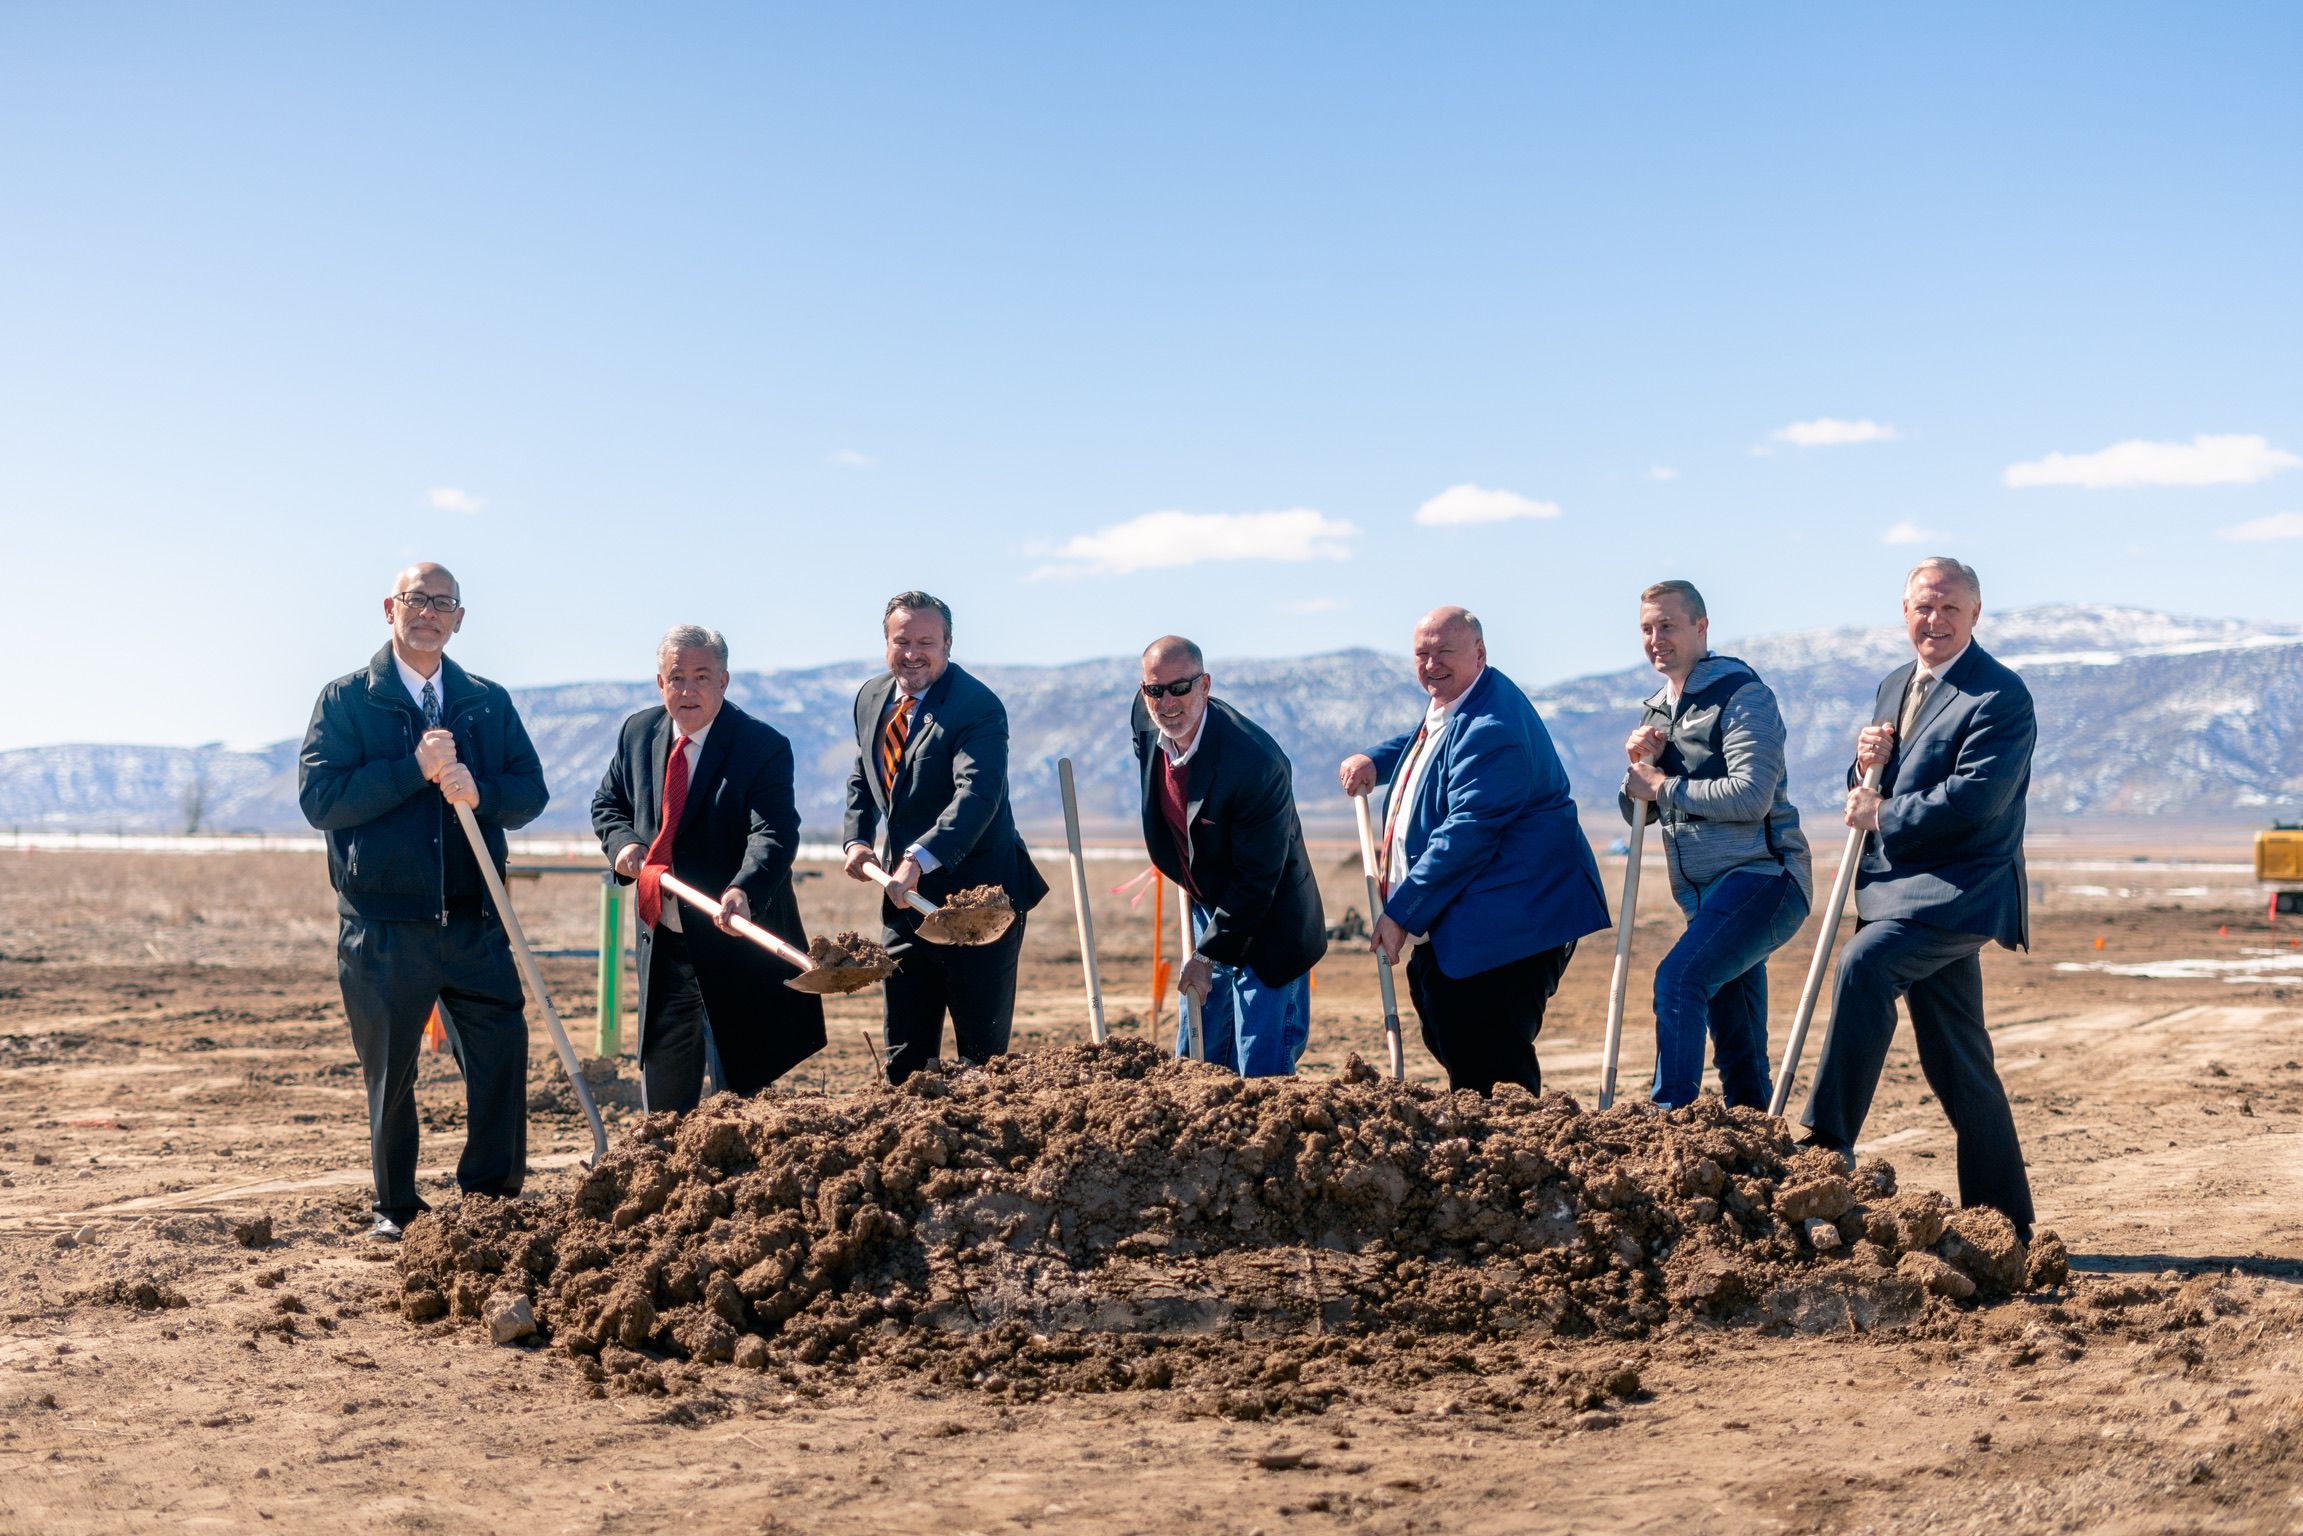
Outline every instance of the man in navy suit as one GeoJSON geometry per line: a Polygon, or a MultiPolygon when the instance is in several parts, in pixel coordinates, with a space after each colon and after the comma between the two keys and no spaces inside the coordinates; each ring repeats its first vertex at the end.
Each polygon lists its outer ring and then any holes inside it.
{"type": "MultiPolygon", "coordinates": [[[[1182,886],[1192,904],[1197,941],[1177,985],[1201,1003],[1206,1059],[1245,1076],[1291,1075],[1308,1041],[1311,967],[1323,956],[1327,943],[1321,899],[1294,800],[1292,764],[1274,738],[1231,706],[1212,698],[1212,682],[1197,644],[1171,634],[1146,649],[1132,725],[1142,778],[1142,826],[1148,852],[1160,873],[1182,886]]],[[[1179,1021],[1178,1055],[1188,1044],[1179,1021]]]]}
{"type": "Polygon", "coordinates": [[[1487,663],[1481,624],[1463,607],[1443,607],[1426,616],[1413,632],[1417,678],[1432,701],[1420,726],[1340,765],[1340,778],[1347,795],[1392,783],[1378,855],[1386,899],[1373,942],[1391,959],[1412,946],[1407,978],[1426,1046],[1448,1071],[1451,1089],[1488,1092],[1501,1080],[1541,1092],[1534,1046],[1547,1004],[1580,937],[1611,926],[1595,860],[1581,831],[1566,774],[1537,712],[1518,686],[1487,663]]]}
{"type": "Polygon", "coordinates": [[[986,946],[946,946],[916,939],[921,915],[891,897],[883,900],[884,943],[898,959],[898,969],[883,985],[888,1077],[898,1083],[940,1052],[944,1017],[950,1013],[958,1055],[978,1063],[1007,1050],[1026,914],[1048,890],[1015,829],[1007,792],[1008,723],[1003,704],[984,684],[950,661],[951,615],[947,604],[925,592],[909,591],[890,599],[882,615],[888,674],[864,684],[854,705],[858,757],[849,781],[843,840],[849,877],[866,881],[865,866],[875,861],[895,877],[897,891],[914,890],[939,903],[956,891],[992,884],[1006,891],[1018,916],[1000,939],[986,946]]]}
{"type": "Polygon", "coordinates": [[[1840,960],[1830,1027],[1804,1119],[1812,1142],[1851,1158],[1896,1026],[1895,999],[1906,999],[1923,1073],[1955,1129],[1961,1202],[2004,1211],[2028,1242],[2034,1210],[2020,1147],[1985,1025],[1979,951],[1988,942],[2027,948],[2027,889],[2022,843],[2036,724],[2031,696],[2021,679],[1971,640],[1980,611],[1980,578],[1965,564],[1940,556],[1922,562],[1908,576],[1903,607],[1916,659],[1882,682],[1870,726],[1861,733],[1845,811],[1846,825],[1871,833],[1855,881],[1858,930],[1840,960]],[[1879,764],[1885,769],[1876,792],[1858,777],[1879,764]]]}
{"type": "Polygon", "coordinates": [[[718,631],[682,624],[667,632],[658,648],[657,681],[664,703],[631,715],[593,802],[594,828],[618,877],[639,883],[637,933],[641,1021],[639,1051],[646,1107],[684,1112],[699,1103],[709,1027],[728,1089],[749,1097],[826,1044],[821,999],[783,986],[796,970],[727,926],[731,917],[746,917],[802,949],[808,943],[790,879],[799,836],[792,750],[784,735],[725,700],[727,647],[718,631]],[[714,908],[700,911],[661,889],[665,872],[717,900],[714,908]]]}

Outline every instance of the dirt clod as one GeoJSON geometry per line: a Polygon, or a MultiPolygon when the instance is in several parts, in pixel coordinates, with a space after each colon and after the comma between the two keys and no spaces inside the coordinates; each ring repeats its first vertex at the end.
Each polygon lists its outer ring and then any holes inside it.
{"type": "Polygon", "coordinates": [[[268,1213],[246,1221],[235,1223],[231,1226],[230,1235],[234,1241],[243,1247],[254,1249],[266,1247],[273,1241],[273,1219],[268,1213]]]}

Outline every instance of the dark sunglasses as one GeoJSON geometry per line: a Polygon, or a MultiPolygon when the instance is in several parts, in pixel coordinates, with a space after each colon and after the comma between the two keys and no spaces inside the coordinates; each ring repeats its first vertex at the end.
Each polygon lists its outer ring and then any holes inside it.
{"type": "Polygon", "coordinates": [[[1140,692],[1148,699],[1156,699],[1162,696],[1181,698],[1188,696],[1196,685],[1207,674],[1197,674],[1192,677],[1164,684],[1150,683],[1140,685],[1140,692]]]}

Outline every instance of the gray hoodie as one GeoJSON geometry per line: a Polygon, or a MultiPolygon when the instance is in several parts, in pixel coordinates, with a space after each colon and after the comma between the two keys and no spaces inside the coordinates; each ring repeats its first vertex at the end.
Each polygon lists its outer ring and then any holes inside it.
{"type": "MultiPolygon", "coordinates": [[[[1666,686],[1644,701],[1641,724],[1663,729],[1669,741],[1657,764],[1669,775],[1656,805],[1675,897],[1686,912],[1695,911],[1697,891],[1736,869],[1786,873],[1797,883],[1803,898],[1812,902],[1811,856],[1788,792],[1785,750],[1786,731],[1773,693],[1745,662],[1711,654],[1695,664],[1676,707],[1670,703],[1666,686]],[[1703,696],[1742,677],[1723,702],[1703,696]]],[[[1635,802],[1619,791],[1619,802],[1628,825],[1635,802]]]]}

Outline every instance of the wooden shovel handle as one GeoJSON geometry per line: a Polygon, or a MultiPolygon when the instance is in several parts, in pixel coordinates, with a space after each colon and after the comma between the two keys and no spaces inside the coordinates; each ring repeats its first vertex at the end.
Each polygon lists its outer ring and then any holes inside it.
{"type": "MultiPolygon", "coordinates": [[[[904,892],[904,899],[913,909],[925,915],[934,915],[941,909],[914,890],[904,892]]],[[[892,889],[895,883],[893,875],[881,868],[875,859],[864,864],[865,873],[885,889],[892,889]]]]}
{"type": "MultiPolygon", "coordinates": [[[[741,916],[731,916],[727,925],[734,931],[750,939],[789,964],[803,971],[811,969],[811,963],[805,953],[751,920],[741,916]]],[[[666,873],[660,880],[662,888],[704,912],[717,915],[720,903],[666,873]]]]}

